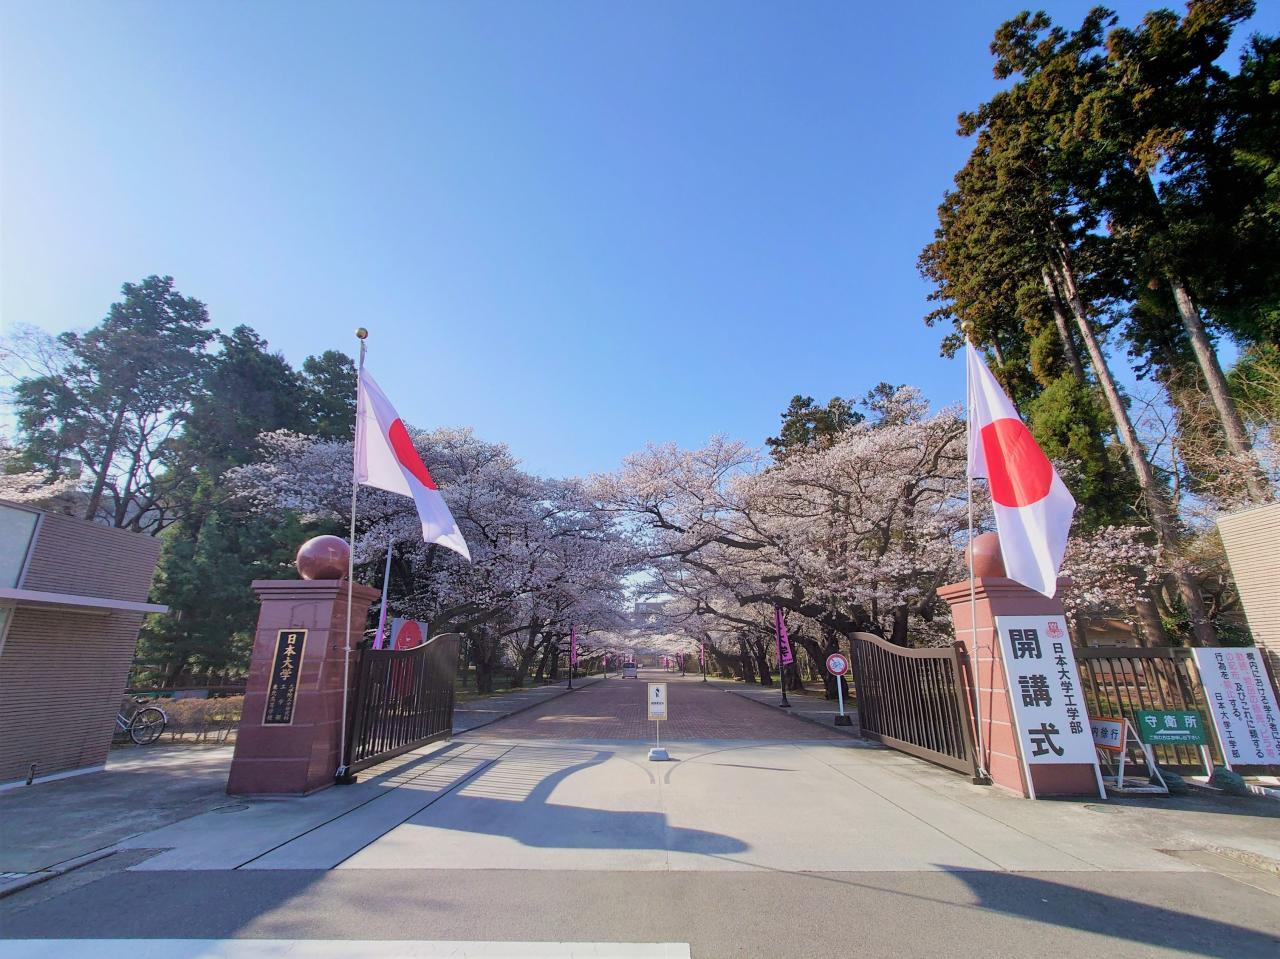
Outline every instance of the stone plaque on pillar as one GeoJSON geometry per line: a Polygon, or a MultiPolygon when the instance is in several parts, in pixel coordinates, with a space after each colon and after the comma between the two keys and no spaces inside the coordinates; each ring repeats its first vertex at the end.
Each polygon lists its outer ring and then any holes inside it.
{"type": "Polygon", "coordinates": [[[352,587],[352,608],[347,610],[347,583],[341,579],[259,580],[251,584],[261,603],[243,711],[226,792],[233,794],[308,794],[332,784],[340,759],[346,628],[350,614],[352,647],[356,646],[363,634],[369,607],[379,594],[375,589],[357,584],[352,587]]]}

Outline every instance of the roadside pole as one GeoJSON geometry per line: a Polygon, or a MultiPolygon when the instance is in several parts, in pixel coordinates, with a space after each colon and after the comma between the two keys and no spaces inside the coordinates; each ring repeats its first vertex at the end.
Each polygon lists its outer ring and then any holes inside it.
{"type": "Polygon", "coordinates": [[[835,726],[852,726],[851,716],[846,715],[844,708],[843,693],[844,677],[849,670],[850,664],[848,658],[838,652],[830,655],[826,661],[826,666],[829,673],[835,677],[837,687],[839,712],[834,721],[835,726]]]}
{"type": "Polygon", "coordinates": [[[655,746],[650,749],[648,757],[650,761],[666,761],[670,759],[666,750],[660,745],[660,724],[668,718],[667,699],[667,683],[662,683],[649,683],[647,689],[647,715],[649,719],[655,722],[655,746]]]}

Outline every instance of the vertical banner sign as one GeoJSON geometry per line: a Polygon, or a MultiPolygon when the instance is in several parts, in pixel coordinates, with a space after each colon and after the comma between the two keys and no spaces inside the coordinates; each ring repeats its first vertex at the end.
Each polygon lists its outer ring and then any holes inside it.
{"type": "Polygon", "coordinates": [[[1227,766],[1280,765],[1280,709],[1260,656],[1260,651],[1255,648],[1194,648],[1192,652],[1201,678],[1209,710],[1227,766]]]}
{"type": "Polygon", "coordinates": [[[263,721],[263,725],[292,725],[297,687],[307,631],[287,629],[278,631],[276,647],[272,660],[271,674],[268,686],[263,721]]]}
{"type": "Polygon", "coordinates": [[[781,607],[775,607],[775,629],[779,664],[783,666],[792,664],[794,659],[781,607]]]}
{"type": "Polygon", "coordinates": [[[571,667],[576,667],[578,661],[576,635],[576,627],[571,625],[570,646],[570,663],[571,667]]]}
{"type": "Polygon", "coordinates": [[[1094,739],[1080,687],[1078,671],[1063,616],[1001,616],[996,618],[1008,688],[1023,756],[1027,764],[1084,764],[1098,767],[1094,739]]]}
{"type": "Polygon", "coordinates": [[[700,666],[706,667],[706,659],[705,642],[700,643],[699,658],[700,666]]]}

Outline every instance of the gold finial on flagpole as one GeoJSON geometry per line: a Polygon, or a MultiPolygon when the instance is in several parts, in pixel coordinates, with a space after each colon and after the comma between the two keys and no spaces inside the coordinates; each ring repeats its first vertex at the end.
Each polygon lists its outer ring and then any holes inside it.
{"type": "Polygon", "coordinates": [[[367,328],[363,327],[358,327],[355,331],[355,335],[358,339],[363,340],[367,339],[369,334],[367,328]]]}

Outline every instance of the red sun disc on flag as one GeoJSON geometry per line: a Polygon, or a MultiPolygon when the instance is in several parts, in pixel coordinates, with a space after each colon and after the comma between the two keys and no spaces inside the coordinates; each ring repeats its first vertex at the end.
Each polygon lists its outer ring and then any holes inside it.
{"type": "Polygon", "coordinates": [[[410,620],[404,622],[396,638],[394,648],[398,650],[416,648],[424,643],[420,625],[415,621],[410,620]]]}
{"type": "Polygon", "coordinates": [[[402,420],[396,419],[392,424],[389,430],[389,438],[394,454],[401,465],[411,473],[426,487],[433,490],[437,488],[406,430],[402,420]]]}
{"type": "Polygon", "coordinates": [[[1011,418],[1002,418],[983,426],[981,436],[992,498],[997,504],[1007,507],[1024,507],[1042,500],[1049,492],[1054,474],[1052,465],[1037,444],[1028,428],[1021,421],[1011,418]]]}

